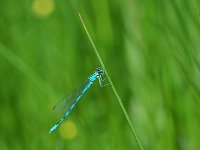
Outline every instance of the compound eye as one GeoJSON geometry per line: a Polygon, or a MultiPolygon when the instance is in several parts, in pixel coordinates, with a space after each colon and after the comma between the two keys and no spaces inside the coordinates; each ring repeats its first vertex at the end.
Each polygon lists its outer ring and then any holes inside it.
{"type": "Polygon", "coordinates": [[[99,68],[97,68],[97,71],[101,71],[101,69],[99,68]]]}
{"type": "Polygon", "coordinates": [[[101,67],[97,67],[99,68],[96,68],[96,70],[99,74],[103,74],[103,69],[101,67]]]}

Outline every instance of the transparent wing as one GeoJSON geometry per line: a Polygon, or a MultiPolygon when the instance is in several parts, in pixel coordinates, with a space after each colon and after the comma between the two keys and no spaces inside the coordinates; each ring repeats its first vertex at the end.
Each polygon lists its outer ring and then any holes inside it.
{"type": "Polygon", "coordinates": [[[82,92],[84,88],[85,88],[88,83],[88,81],[86,82],[83,84],[82,83],[80,87],[75,90],[68,96],[53,107],[53,112],[57,114],[64,114],[69,110],[73,103],[75,103],[75,102],[77,98],[82,92]]]}

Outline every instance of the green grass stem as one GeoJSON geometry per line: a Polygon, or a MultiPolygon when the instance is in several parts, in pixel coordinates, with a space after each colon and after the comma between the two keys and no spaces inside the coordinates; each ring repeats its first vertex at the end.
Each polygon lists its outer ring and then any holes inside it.
{"type": "Polygon", "coordinates": [[[83,20],[79,12],[78,14],[79,16],[82,24],[87,35],[91,44],[92,44],[93,49],[102,67],[104,68],[106,76],[107,76],[109,82],[112,86],[111,87],[113,91],[114,95],[115,95],[118,102],[125,117],[129,125],[133,135],[140,150],[143,150],[143,147],[141,143],[134,127],[126,110],[118,93],[109,75],[107,71],[100,55],[91,37],[83,20]]]}

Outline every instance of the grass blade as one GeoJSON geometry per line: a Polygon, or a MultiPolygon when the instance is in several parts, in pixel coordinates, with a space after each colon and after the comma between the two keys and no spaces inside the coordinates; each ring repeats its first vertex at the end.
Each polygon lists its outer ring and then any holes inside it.
{"type": "Polygon", "coordinates": [[[108,73],[103,62],[95,45],[89,33],[81,16],[79,12],[78,14],[79,16],[82,24],[88,37],[90,42],[92,45],[94,51],[97,56],[98,59],[102,67],[104,68],[106,76],[107,76],[109,82],[112,86],[111,85],[114,95],[116,96],[116,100],[117,99],[121,109],[129,125],[133,135],[140,150],[143,150],[143,147],[141,143],[134,127],[126,110],[118,93],[108,73]]]}
{"type": "Polygon", "coordinates": [[[199,22],[200,22],[200,13],[198,5],[198,0],[195,0],[196,10],[197,8],[197,14],[199,22]]]}

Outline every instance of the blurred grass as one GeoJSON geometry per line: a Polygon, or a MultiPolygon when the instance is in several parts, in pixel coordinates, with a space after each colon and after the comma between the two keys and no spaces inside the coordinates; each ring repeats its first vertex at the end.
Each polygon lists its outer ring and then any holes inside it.
{"type": "Polygon", "coordinates": [[[125,149],[139,149],[135,143],[118,104],[109,88],[99,88],[96,83],[86,94],[65,124],[53,135],[48,135],[48,130],[59,118],[51,113],[52,106],[64,97],[86,79],[87,77],[99,64],[84,33],[76,15],[76,9],[81,12],[95,42],[117,89],[122,97],[125,107],[133,120],[140,139],[145,149],[192,149],[196,150],[200,148],[198,140],[200,136],[199,125],[200,121],[199,104],[200,91],[199,80],[199,44],[200,35],[198,15],[199,1],[155,1],[135,1],[104,1],[63,1],[50,0],[16,1],[0,1],[0,75],[1,79],[0,88],[0,149],[4,150],[11,149],[110,149],[120,150],[125,149]]]}

